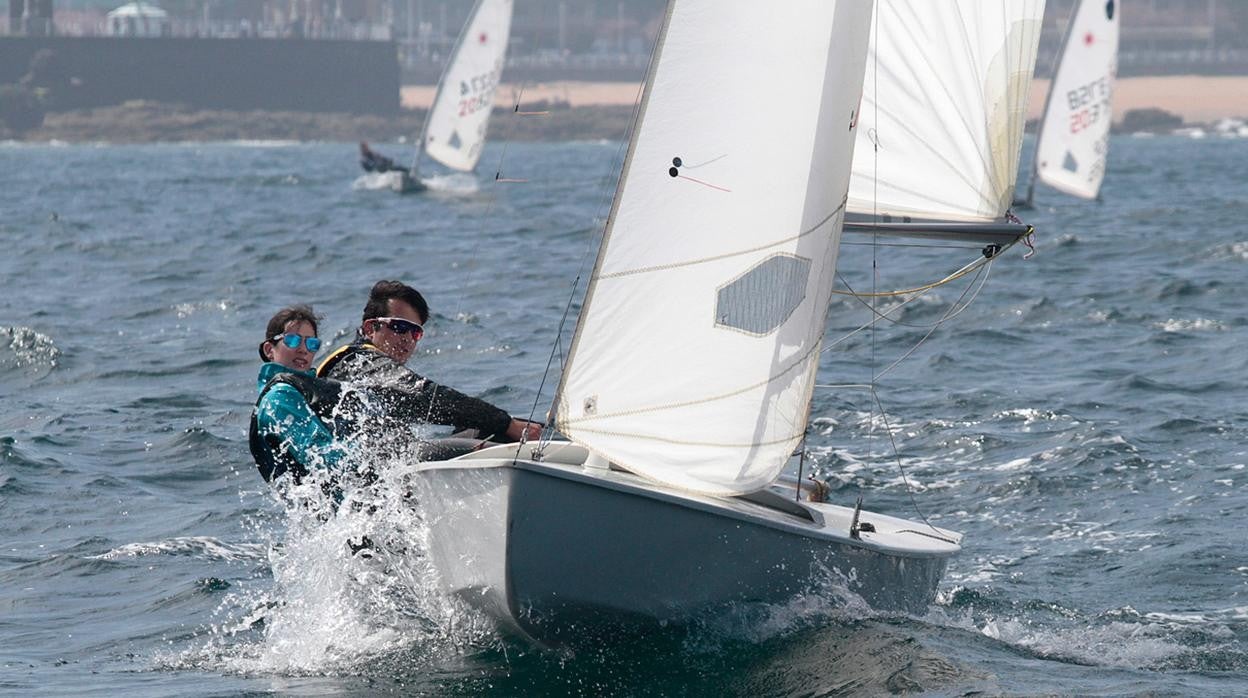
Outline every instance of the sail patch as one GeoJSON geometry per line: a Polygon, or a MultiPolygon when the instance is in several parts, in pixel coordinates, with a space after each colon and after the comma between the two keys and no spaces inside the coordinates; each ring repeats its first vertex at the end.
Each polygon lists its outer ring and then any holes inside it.
{"type": "Polygon", "coordinates": [[[758,335],[769,334],[781,326],[805,298],[811,263],[809,259],[788,255],[775,255],[759,263],[717,290],[716,325],[758,335]]]}

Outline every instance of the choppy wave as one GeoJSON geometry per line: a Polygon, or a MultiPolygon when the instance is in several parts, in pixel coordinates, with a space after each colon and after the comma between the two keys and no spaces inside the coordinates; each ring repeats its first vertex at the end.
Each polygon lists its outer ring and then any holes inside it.
{"type": "Polygon", "coordinates": [[[157,556],[190,556],[208,560],[237,561],[254,561],[263,559],[266,549],[264,545],[256,543],[234,543],[226,542],[210,537],[182,537],[163,541],[132,543],[120,546],[98,555],[92,557],[96,559],[111,560],[157,556]]]}
{"type": "Polygon", "coordinates": [[[45,375],[53,371],[59,364],[62,353],[51,337],[28,327],[14,326],[0,328],[0,371],[12,370],[34,375],[45,375]]]}

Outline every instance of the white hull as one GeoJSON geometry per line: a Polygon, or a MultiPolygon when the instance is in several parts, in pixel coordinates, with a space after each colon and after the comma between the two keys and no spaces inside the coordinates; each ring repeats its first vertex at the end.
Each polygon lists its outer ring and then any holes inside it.
{"type": "Polygon", "coordinates": [[[796,507],[791,499],[771,494],[773,507],[737,498],[719,498],[675,492],[627,473],[584,465],[586,450],[570,443],[549,444],[543,462],[530,461],[530,448],[511,446],[500,446],[449,461],[423,463],[412,472],[412,487],[430,526],[430,552],[446,591],[489,614],[503,627],[544,645],[579,644],[602,634],[657,626],[742,602],[779,603],[827,584],[845,588],[879,610],[922,613],[933,600],[948,559],[959,551],[959,534],[869,512],[860,515],[876,529],[854,540],[849,534],[852,508],[804,502],[796,507]]]}
{"type": "Polygon", "coordinates": [[[426,185],[418,179],[411,176],[405,172],[394,170],[383,172],[370,172],[359,176],[352,186],[356,189],[371,190],[388,190],[403,194],[420,192],[427,189],[426,185]]]}

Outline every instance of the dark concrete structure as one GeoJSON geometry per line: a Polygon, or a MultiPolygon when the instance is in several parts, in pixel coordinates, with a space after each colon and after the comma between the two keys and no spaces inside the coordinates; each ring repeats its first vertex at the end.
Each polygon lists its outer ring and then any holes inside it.
{"type": "Polygon", "coordinates": [[[0,84],[19,82],[27,72],[32,58],[42,49],[52,50],[57,67],[73,84],[55,99],[57,110],[112,105],[131,100],[153,100],[209,109],[248,110],[275,110],[393,114],[399,111],[400,85],[396,45],[390,41],[301,40],[75,37],[0,37],[0,84]]]}

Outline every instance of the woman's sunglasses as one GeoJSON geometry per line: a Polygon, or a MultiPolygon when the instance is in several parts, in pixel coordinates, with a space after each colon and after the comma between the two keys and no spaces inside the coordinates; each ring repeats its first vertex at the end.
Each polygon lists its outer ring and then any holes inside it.
{"type": "Polygon", "coordinates": [[[405,319],[392,317],[375,318],[377,323],[386,325],[391,331],[399,335],[412,334],[415,339],[420,339],[423,335],[423,326],[419,324],[405,319]]]}
{"type": "Polygon", "coordinates": [[[306,346],[307,350],[314,353],[320,349],[321,341],[319,338],[310,336],[306,337],[296,334],[295,333],[273,336],[270,341],[276,342],[280,341],[286,346],[291,349],[297,349],[301,342],[306,346]]]}

